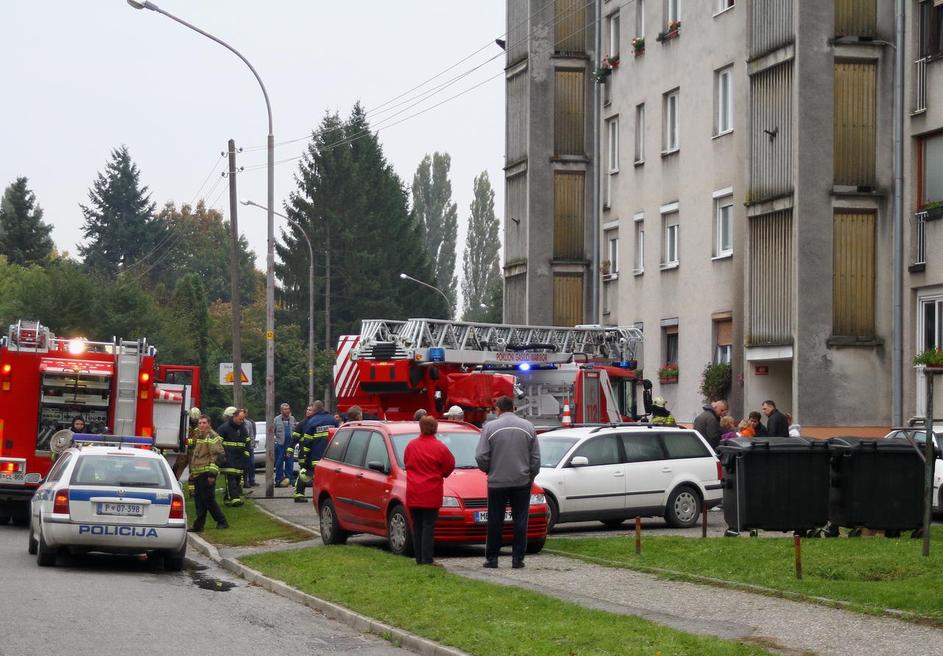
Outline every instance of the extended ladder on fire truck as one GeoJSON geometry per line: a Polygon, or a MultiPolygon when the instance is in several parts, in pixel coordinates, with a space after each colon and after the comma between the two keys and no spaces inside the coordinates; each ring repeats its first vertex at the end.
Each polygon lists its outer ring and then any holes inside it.
{"type": "Polygon", "coordinates": [[[353,360],[398,360],[461,362],[468,365],[487,364],[513,364],[517,362],[533,362],[539,364],[562,364],[582,360],[618,360],[622,362],[635,362],[643,334],[638,328],[619,326],[592,326],[558,327],[492,324],[418,318],[403,321],[363,320],[358,344],[351,356],[353,360]]]}

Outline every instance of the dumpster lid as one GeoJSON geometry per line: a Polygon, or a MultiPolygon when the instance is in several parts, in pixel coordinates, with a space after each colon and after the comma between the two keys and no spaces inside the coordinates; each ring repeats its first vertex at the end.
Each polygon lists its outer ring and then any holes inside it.
{"type": "Polygon", "coordinates": [[[736,438],[724,441],[716,450],[722,453],[740,453],[752,451],[803,451],[815,448],[826,448],[827,444],[823,441],[806,439],[801,437],[759,437],[755,438],[736,438]]]}
{"type": "Polygon", "coordinates": [[[841,436],[828,439],[829,449],[836,451],[862,451],[901,452],[912,452],[917,445],[908,440],[900,438],[884,439],[854,436],[841,436]]]}

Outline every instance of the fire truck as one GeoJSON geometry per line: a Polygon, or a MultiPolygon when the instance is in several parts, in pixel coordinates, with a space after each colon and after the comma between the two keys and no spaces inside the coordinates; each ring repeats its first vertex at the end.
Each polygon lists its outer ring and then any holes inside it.
{"type": "Polygon", "coordinates": [[[49,471],[54,453],[67,445],[72,435],[68,431],[74,417],[81,416],[86,424],[85,432],[154,438],[154,446],[171,454],[176,453],[186,436],[186,409],[200,403],[199,366],[157,365],[155,348],[144,339],[132,340],[114,338],[111,342],[96,342],[81,338],[62,339],[37,321],[17,321],[0,340],[0,525],[10,518],[17,524],[28,524],[29,500],[49,471]]]}
{"type": "Polygon", "coordinates": [[[631,422],[651,410],[651,382],[641,379],[637,361],[642,341],[641,331],[634,327],[587,326],[557,327],[489,324],[419,318],[403,321],[363,320],[360,334],[340,336],[333,376],[339,411],[355,405],[361,406],[365,416],[397,420],[411,420],[419,407],[440,418],[453,404],[462,407],[467,421],[481,425],[499,395],[517,398],[518,413],[540,426],[559,425],[564,419],[564,406],[568,406],[574,423],[631,422]],[[641,388],[644,410],[641,414],[636,399],[641,388]]]}

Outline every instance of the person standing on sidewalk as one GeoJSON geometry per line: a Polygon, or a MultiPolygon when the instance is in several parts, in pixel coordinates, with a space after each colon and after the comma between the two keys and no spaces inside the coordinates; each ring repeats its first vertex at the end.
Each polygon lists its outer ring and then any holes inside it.
{"type": "Polygon", "coordinates": [[[210,428],[210,420],[208,416],[202,415],[198,418],[196,430],[192,435],[193,442],[190,452],[189,470],[195,486],[194,499],[196,510],[196,517],[192,526],[188,531],[200,533],[204,527],[208,511],[217,523],[217,529],[229,528],[227,521],[216,500],[215,487],[219,468],[216,463],[216,458],[225,453],[221,437],[210,428]]]}
{"type": "Polygon", "coordinates": [[[251,447],[251,443],[245,425],[245,418],[244,411],[230,406],[223,413],[232,415],[217,428],[217,432],[223,440],[222,444],[225,450],[225,464],[219,471],[225,475],[227,481],[226,492],[224,499],[224,505],[243,506],[243,475],[251,447]]]}
{"type": "MultiPolygon", "coordinates": [[[[275,486],[289,485],[285,477],[290,478],[290,472],[286,474],[287,451],[292,446],[292,434],[295,430],[298,421],[292,416],[290,405],[283,402],[280,407],[280,414],[274,418],[274,450],[275,486]]],[[[292,464],[288,464],[289,470],[293,468],[292,464]]]]}
{"type": "Polygon", "coordinates": [[[406,503],[412,521],[413,545],[417,564],[433,565],[434,545],[434,527],[443,498],[443,480],[451,474],[455,465],[454,457],[447,447],[436,438],[438,423],[433,417],[426,415],[419,419],[420,435],[407,444],[404,454],[404,462],[407,474],[406,503]]]}
{"type": "Polygon", "coordinates": [[[301,503],[305,501],[304,491],[306,486],[310,484],[313,478],[314,464],[319,461],[325,449],[329,434],[329,428],[336,426],[333,415],[325,410],[324,402],[318,399],[312,406],[314,412],[305,422],[301,439],[293,448],[294,454],[299,460],[300,468],[296,482],[294,497],[295,502],[301,503]]]}
{"type": "Polygon", "coordinates": [[[249,440],[249,455],[244,474],[245,487],[254,487],[258,486],[255,480],[255,459],[254,454],[257,443],[257,439],[255,423],[251,419],[248,414],[248,410],[244,408],[242,409],[245,418],[244,425],[246,429],[249,440]]]}
{"type": "Polygon", "coordinates": [[[497,418],[484,425],[476,452],[476,460],[480,469],[488,475],[488,521],[485,568],[496,568],[501,547],[506,505],[511,505],[513,530],[512,568],[524,568],[524,557],[526,550],[529,507],[532,484],[540,469],[540,451],[534,427],[528,420],[515,416],[513,400],[507,396],[501,396],[495,402],[497,418]]]}
{"type": "Polygon", "coordinates": [[[762,403],[761,408],[763,413],[767,418],[766,428],[769,437],[790,437],[789,426],[789,421],[786,416],[777,407],[774,401],[767,400],[762,403]]]}
{"type": "Polygon", "coordinates": [[[727,414],[728,410],[728,406],[726,400],[717,400],[708,405],[704,405],[701,412],[694,420],[693,428],[703,436],[713,449],[717,448],[719,444],[721,435],[720,424],[720,418],[727,414]]]}

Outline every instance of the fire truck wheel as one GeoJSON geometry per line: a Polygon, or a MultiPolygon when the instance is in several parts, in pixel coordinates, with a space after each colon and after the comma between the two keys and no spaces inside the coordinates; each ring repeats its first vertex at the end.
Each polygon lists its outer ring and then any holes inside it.
{"type": "Polygon", "coordinates": [[[51,567],[55,565],[57,557],[57,552],[48,546],[44,538],[41,527],[40,532],[37,550],[37,562],[39,566],[46,567],[51,567]]]}
{"type": "Polygon", "coordinates": [[[545,496],[549,510],[548,527],[548,533],[553,529],[558,521],[559,515],[558,502],[549,494],[545,496]]]}
{"type": "Polygon", "coordinates": [[[31,555],[36,555],[38,548],[38,543],[35,537],[31,526],[30,528],[28,538],[28,553],[31,555]]]}

